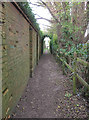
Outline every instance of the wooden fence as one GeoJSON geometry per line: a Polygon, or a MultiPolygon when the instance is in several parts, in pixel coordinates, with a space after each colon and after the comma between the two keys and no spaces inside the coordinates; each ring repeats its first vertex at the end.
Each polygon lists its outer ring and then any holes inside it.
{"type": "Polygon", "coordinates": [[[61,53],[58,53],[61,55],[59,55],[56,53],[55,53],[57,58],[62,62],[63,69],[63,73],[65,73],[65,66],[72,72],[73,78],[73,94],[76,94],[76,87],[77,89],[76,84],[76,80],[77,78],[81,85],[82,85],[86,88],[87,88],[88,91],[89,89],[89,84],[78,74],[77,69],[77,63],[80,63],[84,66],[88,68],[89,68],[89,62],[83,60],[78,57],[77,58],[77,54],[75,51],[74,56],[72,63],[73,61],[73,65],[72,66],[67,63],[65,59],[66,53],[65,54],[61,53]]]}

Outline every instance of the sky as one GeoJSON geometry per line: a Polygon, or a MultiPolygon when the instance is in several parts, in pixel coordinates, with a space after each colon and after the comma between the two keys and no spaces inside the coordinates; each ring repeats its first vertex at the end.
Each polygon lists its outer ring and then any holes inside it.
{"type": "Polygon", "coordinates": [[[48,45],[49,46],[50,39],[51,38],[47,37],[44,39],[46,47],[46,49],[48,45]]]}
{"type": "MultiPolygon", "coordinates": [[[[36,18],[40,18],[39,17],[40,16],[44,18],[45,18],[50,20],[51,19],[51,15],[47,9],[42,7],[40,7],[33,5],[30,4],[30,8],[31,7],[34,14],[36,14],[35,18],[36,17],[36,18]],[[40,15],[38,17],[37,15],[40,15]]],[[[37,19],[37,23],[39,23],[39,25],[42,31],[46,31],[48,25],[49,26],[50,26],[50,22],[47,21],[43,19],[37,19]]],[[[27,0],[34,4],[38,1],[36,0],[27,0]]]]}
{"type": "Polygon", "coordinates": [[[89,24],[88,22],[87,28],[85,34],[84,38],[85,36],[86,38],[89,33],[89,24]]]}
{"type": "MultiPolygon", "coordinates": [[[[47,9],[42,7],[35,6],[30,4],[30,6],[32,9],[34,14],[36,14],[35,18],[36,17],[36,18],[40,18],[39,17],[40,16],[44,18],[51,20],[49,19],[51,19],[51,15],[47,9]],[[37,15],[40,15],[38,17],[37,15]]],[[[42,31],[46,31],[47,27],[47,25],[50,26],[50,22],[47,21],[43,19],[37,19],[37,23],[38,22],[40,27],[42,31]]],[[[84,36],[86,37],[89,33],[89,22],[84,36]]],[[[38,1],[40,0],[27,0],[34,4],[38,1]]]]}

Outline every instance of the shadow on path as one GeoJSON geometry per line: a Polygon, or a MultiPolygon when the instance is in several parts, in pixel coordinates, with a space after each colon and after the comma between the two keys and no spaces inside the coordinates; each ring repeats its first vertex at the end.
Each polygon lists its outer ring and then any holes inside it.
{"type": "Polygon", "coordinates": [[[22,97],[18,103],[18,104],[14,110],[13,114],[12,115],[13,118],[86,118],[88,113],[87,114],[87,110],[85,106],[85,102],[81,97],[77,96],[73,96],[72,93],[72,81],[65,76],[62,75],[62,71],[61,68],[56,62],[54,58],[51,54],[43,54],[43,55],[40,60],[38,65],[35,70],[33,78],[29,79],[27,86],[22,97]],[[70,93],[71,95],[70,97],[64,96],[68,93],[70,93]]]}

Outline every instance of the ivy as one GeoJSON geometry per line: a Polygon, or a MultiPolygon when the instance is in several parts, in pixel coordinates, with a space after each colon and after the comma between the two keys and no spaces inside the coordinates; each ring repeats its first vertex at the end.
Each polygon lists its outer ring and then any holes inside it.
{"type": "Polygon", "coordinates": [[[42,36],[42,32],[40,30],[39,24],[37,23],[35,17],[34,13],[33,13],[31,8],[30,7],[28,2],[17,2],[20,7],[29,19],[33,25],[37,30],[39,32],[40,36],[42,36]]]}

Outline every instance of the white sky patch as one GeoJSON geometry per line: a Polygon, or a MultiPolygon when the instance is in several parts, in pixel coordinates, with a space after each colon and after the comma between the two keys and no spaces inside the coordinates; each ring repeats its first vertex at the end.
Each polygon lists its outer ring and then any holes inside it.
{"type": "Polygon", "coordinates": [[[47,37],[43,40],[45,41],[46,48],[49,47],[50,39],[51,38],[47,37]]]}
{"type": "Polygon", "coordinates": [[[88,23],[86,31],[84,37],[87,37],[89,33],[89,23],[88,23]]]}
{"type": "MultiPolygon", "coordinates": [[[[51,15],[47,9],[39,6],[39,7],[35,5],[30,4],[30,6],[32,8],[32,10],[35,15],[35,18],[39,18],[42,17],[48,19],[48,20],[51,20],[51,15]],[[36,15],[39,15],[39,16],[36,15]],[[39,16],[41,16],[39,17],[39,16]]],[[[50,22],[47,21],[47,20],[44,20],[44,19],[37,19],[37,22],[38,23],[41,29],[41,30],[46,31],[47,28],[47,26],[52,26],[50,25],[50,22]]],[[[30,1],[31,3],[36,4],[37,1],[39,0],[28,0],[28,2],[30,1]]]]}

